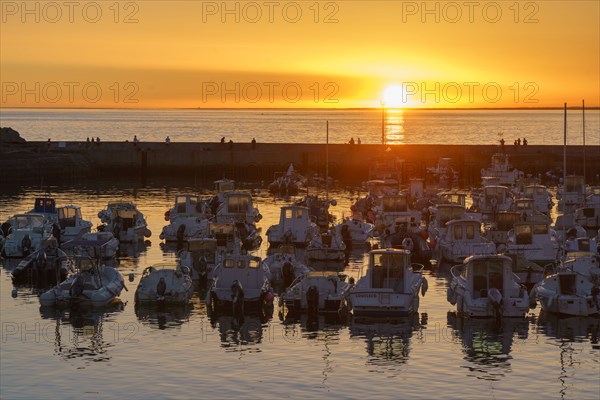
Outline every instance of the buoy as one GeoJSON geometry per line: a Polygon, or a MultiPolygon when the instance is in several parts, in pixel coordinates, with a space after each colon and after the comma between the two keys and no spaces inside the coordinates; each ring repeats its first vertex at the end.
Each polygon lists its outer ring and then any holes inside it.
{"type": "Polygon", "coordinates": [[[12,297],[12,298],[16,298],[18,293],[16,288],[14,288],[11,293],[12,297]]]}

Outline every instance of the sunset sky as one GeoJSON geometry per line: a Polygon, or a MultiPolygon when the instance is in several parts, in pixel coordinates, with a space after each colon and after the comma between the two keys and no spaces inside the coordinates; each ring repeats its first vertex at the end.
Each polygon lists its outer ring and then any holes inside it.
{"type": "Polygon", "coordinates": [[[564,102],[600,106],[600,1],[480,2],[341,1],[333,2],[208,2],[204,1],[74,2],[71,9],[62,2],[1,2],[0,51],[1,106],[6,107],[307,107],[380,107],[382,102],[388,107],[560,107],[564,102]]]}

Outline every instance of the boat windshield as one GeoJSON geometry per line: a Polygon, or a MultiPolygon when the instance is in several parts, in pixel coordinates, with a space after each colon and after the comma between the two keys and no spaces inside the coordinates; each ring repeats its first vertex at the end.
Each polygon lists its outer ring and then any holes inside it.
{"type": "Polygon", "coordinates": [[[503,267],[505,260],[501,259],[481,259],[477,260],[474,260],[472,266],[472,275],[473,293],[482,297],[487,297],[487,290],[491,288],[495,288],[502,291],[503,287],[503,267]]]}
{"type": "Polygon", "coordinates": [[[440,225],[445,225],[449,221],[455,219],[460,219],[464,215],[465,211],[464,207],[458,206],[452,206],[448,207],[439,207],[439,221],[440,225]]]}
{"type": "Polygon", "coordinates": [[[402,281],[403,283],[405,266],[408,264],[410,255],[402,253],[393,254],[387,253],[377,253],[372,255],[372,266],[373,264],[371,284],[372,288],[390,288],[396,291],[403,289],[402,281]]]}
{"type": "Polygon", "coordinates": [[[406,197],[384,197],[383,200],[383,212],[403,212],[407,211],[407,201],[406,197]]]}
{"type": "Polygon", "coordinates": [[[28,229],[43,228],[44,224],[44,217],[40,215],[29,214],[27,215],[19,215],[14,217],[14,226],[18,229],[28,229]]]}
{"type": "Polygon", "coordinates": [[[233,213],[244,213],[248,210],[250,202],[250,196],[246,194],[236,194],[228,196],[227,202],[228,212],[233,213]]]}

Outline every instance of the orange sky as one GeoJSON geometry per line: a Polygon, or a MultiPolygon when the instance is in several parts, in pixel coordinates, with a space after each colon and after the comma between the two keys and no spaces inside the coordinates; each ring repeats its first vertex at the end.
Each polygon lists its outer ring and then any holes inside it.
{"type": "Polygon", "coordinates": [[[565,101],[572,105],[600,105],[600,1],[478,2],[344,1],[330,2],[220,2],[203,1],[75,2],[71,9],[62,2],[29,2],[1,1],[0,30],[0,105],[7,107],[379,107],[386,88],[394,85],[397,89],[383,99],[388,107],[560,107],[565,101]]]}

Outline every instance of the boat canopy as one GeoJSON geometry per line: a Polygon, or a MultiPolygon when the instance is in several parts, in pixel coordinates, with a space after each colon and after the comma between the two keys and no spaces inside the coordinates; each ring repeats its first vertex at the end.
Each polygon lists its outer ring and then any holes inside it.
{"type": "Polygon", "coordinates": [[[43,198],[36,198],[35,202],[34,211],[34,212],[39,213],[55,213],[56,211],[56,204],[55,199],[46,197],[41,197],[43,198]]]}

